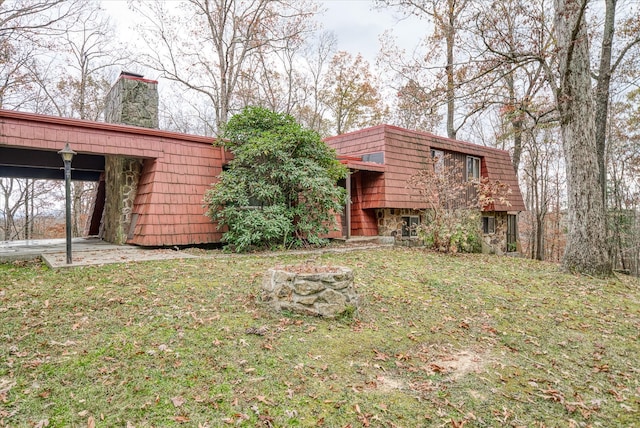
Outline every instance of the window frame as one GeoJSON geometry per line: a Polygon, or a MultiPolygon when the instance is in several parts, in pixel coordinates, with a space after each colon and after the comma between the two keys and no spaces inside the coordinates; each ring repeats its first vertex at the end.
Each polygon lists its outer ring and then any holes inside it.
{"type": "Polygon", "coordinates": [[[482,217],[482,230],[483,234],[487,235],[491,235],[497,233],[495,232],[496,228],[496,216],[484,215],[482,217]]]}
{"type": "Polygon", "coordinates": [[[472,156],[468,155],[466,159],[467,160],[466,165],[466,171],[467,181],[470,181],[474,179],[480,179],[481,160],[482,159],[476,156],[472,156]]]}
{"type": "Polygon", "coordinates": [[[417,231],[417,226],[420,225],[420,215],[408,215],[406,216],[401,216],[402,225],[401,228],[401,236],[404,238],[412,238],[418,236],[417,231]]]}
{"type": "Polygon", "coordinates": [[[443,174],[444,170],[444,156],[445,154],[443,150],[431,148],[430,151],[431,157],[433,164],[435,174],[439,175],[443,174]]]}

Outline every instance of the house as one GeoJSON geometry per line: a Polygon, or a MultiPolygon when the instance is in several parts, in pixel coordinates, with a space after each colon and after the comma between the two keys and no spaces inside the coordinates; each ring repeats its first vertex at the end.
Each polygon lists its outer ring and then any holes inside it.
{"type": "Polygon", "coordinates": [[[509,187],[510,193],[503,199],[497,198],[482,209],[482,223],[477,226],[483,229],[483,250],[501,254],[517,250],[517,214],[526,209],[508,151],[482,146],[389,125],[379,125],[371,128],[327,138],[325,142],[336,150],[339,158],[351,171],[345,183],[350,202],[347,206],[343,224],[344,235],[348,237],[367,236],[393,236],[397,239],[410,238],[416,233],[410,226],[424,221],[424,211],[427,207],[427,203],[416,198],[408,187],[408,180],[419,171],[431,164],[432,157],[451,159],[463,168],[463,179],[485,177],[492,181],[499,181],[509,187]]]}
{"type": "MultiPolygon", "coordinates": [[[[71,180],[97,181],[98,189],[88,229],[90,235],[97,234],[109,242],[151,246],[199,245],[220,242],[222,234],[206,215],[202,197],[211,184],[216,181],[229,155],[212,138],[157,130],[157,82],[135,74],[123,72],[109,94],[106,123],[0,110],[0,176],[57,179],[63,179],[58,152],[67,142],[77,152],[72,165],[71,180]]],[[[412,198],[407,187],[407,180],[424,166],[433,153],[450,154],[465,165],[465,173],[502,181],[513,189],[507,205],[497,201],[482,213],[485,240],[490,250],[497,252],[512,250],[517,242],[517,214],[525,209],[514,172],[507,152],[386,125],[329,138],[325,141],[337,150],[338,158],[352,171],[345,182],[351,203],[346,206],[342,230],[330,236],[394,236],[411,238],[411,229],[402,225],[413,225],[421,221],[425,206],[412,198]]]]}

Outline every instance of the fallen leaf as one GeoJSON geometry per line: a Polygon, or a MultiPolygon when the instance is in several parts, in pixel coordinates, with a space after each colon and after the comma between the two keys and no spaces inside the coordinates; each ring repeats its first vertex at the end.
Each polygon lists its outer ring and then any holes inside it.
{"type": "Polygon", "coordinates": [[[266,398],[265,396],[260,395],[255,397],[257,401],[270,406],[274,403],[269,402],[266,398]]]}
{"type": "Polygon", "coordinates": [[[173,418],[174,420],[175,421],[179,423],[185,423],[190,421],[189,417],[185,416],[177,416],[173,418]]]}
{"type": "Polygon", "coordinates": [[[452,427],[456,428],[460,428],[464,427],[465,424],[466,426],[467,420],[463,420],[458,422],[453,419],[450,420],[452,427]]]}
{"type": "Polygon", "coordinates": [[[438,373],[442,373],[446,372],[446,368],[437,364],[433,363],[429,364],[429,367],[433,372],[438,373]]]}
{"type": "Polygon", "coordinates": [[[93,416],[90,416],[88,419],[87,424],[87,428],[95,428],[95,420],[93,416]]]}
{"type": "Polygon", "coordinates": [[[387,361],[389,357],[388,355],[375,349],[373,349],[373,351],[376,355],[375,354],[374,360],[376,360],[387,361]]]}
{"type": "Polygon", "coordinates": [[[174,406],[175,407],[179,407],[183,405],[186,401],[182,396],[175,396],[177,397],[172,397],[171,400],[174,406]]]}

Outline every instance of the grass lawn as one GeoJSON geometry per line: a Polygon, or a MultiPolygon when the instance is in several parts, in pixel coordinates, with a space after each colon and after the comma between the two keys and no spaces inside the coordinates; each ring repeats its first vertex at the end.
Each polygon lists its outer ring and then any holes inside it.
{"type": "Polygon", "coordinates": [[[0,427],[35,427],[300,426],[349,427],[482,427],[509,426],[536,427],[640,427],[640,280],[626,277],[602,280],[560,273],[556,265],[528,260],[482,255],[439,255],[420,249],[386,248],[318,255],[230,256],[215,252],[198,252],[203,258],[101,266],[52,271],[40,263],[0,264],[0,427]],[[352,267],[362,307],[354,314],[335,320],[272,312],[260,301],[263,272],[274,265],[302,263],[312,257],[316,263],[352,267]],[[265,335],[250,334],[246,329],[265,326],[265,335]]]}

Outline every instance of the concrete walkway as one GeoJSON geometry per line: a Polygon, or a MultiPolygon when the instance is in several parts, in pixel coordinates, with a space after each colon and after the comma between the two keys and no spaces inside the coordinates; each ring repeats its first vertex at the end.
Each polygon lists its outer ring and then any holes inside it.
{"type": "MultiPolygon", "coordinates": [[[[202,257],[185,251],[164,248],[156,249],[127,245],[117,245],[109,243],[95,237],[73,238],[72,243],[72,264],[66,264],[66,239],[61,239],[10,241],[0,241],[0,263],[22,260],[30,260],[41,258],[51,269],[141,261],[198,258],[202,257]]],[[[382,237],[356,237],[344,241],[344,247],[290,251],[286,253],[293,254],[321,254],[327,252],[345,252],[385,246],[393,246],[393,241],[382,237]]],[[[264,252],[253,256],[259,255],[272,257],[281,255],[281,252],[264,252]]]]}
{"type": "Polygon", "coordinates": [[[163,260],[181,258],[196,258],[197,256],[169,249],[151,249],[128,245],[115,245],[94,237],[87,238],[73,238],[72,243],[72,264],[66,264],[66,239],[61,239],[10,241],[0,241],[0,262],[20,260],[29,260],[40,258],[53,269],[59,268],[129,262],[134,261],[163,260]]]}

